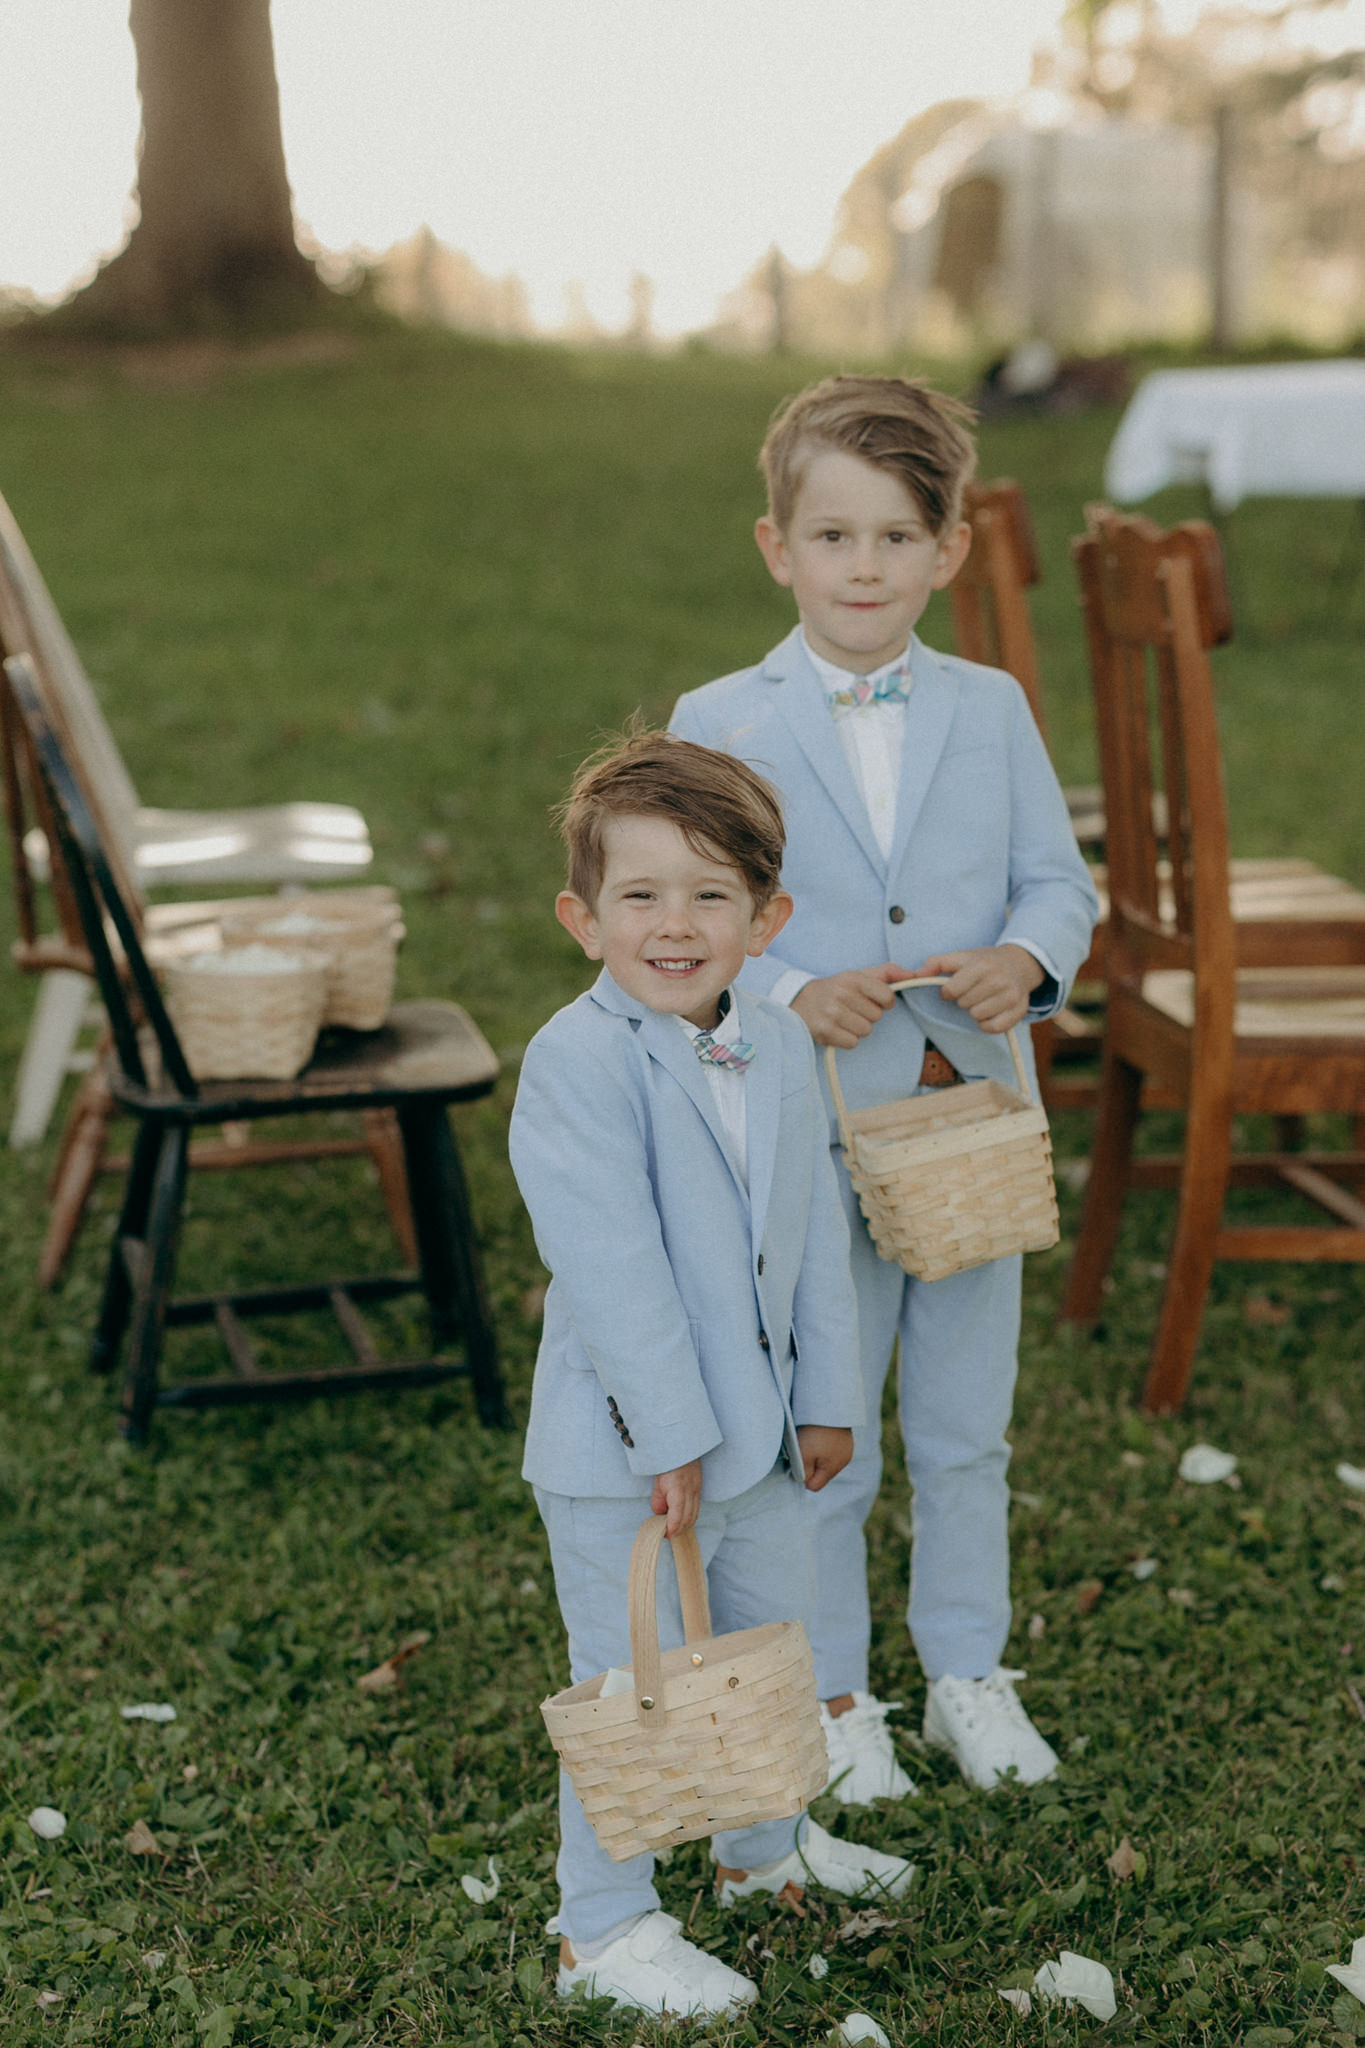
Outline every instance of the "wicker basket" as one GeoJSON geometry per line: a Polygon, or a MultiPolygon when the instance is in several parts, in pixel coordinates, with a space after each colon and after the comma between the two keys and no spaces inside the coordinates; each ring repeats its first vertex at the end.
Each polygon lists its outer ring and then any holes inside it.
{"type": "Polygon", "coordinates": [[[541,1709],[548,1731],[602,1847],[617,1861],[712,1834],[798,1814],[824,1789],[829,1767],[820,1721],[812,1656],[802,1624],[784,1621],[712,1638],[704,1570],[694,1531],[673,1539],[686,1635],[684,1648],[659,1652],[656,1617],[656,1577],[665,1519],[651,1516],[642,1526],[632,1550],[628,1585],[635,1689],[602,1698],[603,1674],[547,1698],[541,1709]]]}
{"type": "Polygon", "coordinates": [[[398,942],[404,934],[396,903],[344,901],[332,904],[327,897],[310,895],[250,905],[225,913],[220,924],[225,948],[259,942],[293,951],[302,945],[326,958],[326,999],[323,1023],[367,1031],[381,1028],[392,1004],[398,942]]]}
{"type": "MultiPolygon", "coordinates": [[[[933,1281],[1015,1253],[1047,1249],[1058,1241],[1059,1226],[1047,1115],[1031,1093],[1014,1029],[1007,1034],[1018,1089],[991,1080],[973,1081],[849,1113],[839,1083],[834,1047],[826,1047],[826,1067],[847,1168],[878,1253],[916,1278],[933,1281]]],[[[948,977],[920,977],[890,987],[937,986],[948,977]]]]}
{"type": "Polygon", "coordinates": [[[255,1078],[292,1079],[311,1058],[324,1010],[327,969],[325,959],[306,953],[275,955],[287,965],[260,972],[224,971],[222,953],[203,952],[167,967],[167,1006],[192,1074],[200,1080],[255,1078]]]}

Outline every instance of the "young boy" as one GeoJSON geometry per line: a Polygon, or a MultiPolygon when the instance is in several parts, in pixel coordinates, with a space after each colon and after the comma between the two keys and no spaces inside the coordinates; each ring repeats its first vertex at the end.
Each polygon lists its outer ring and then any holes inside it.
{"type": "MultiPolygon", "coordinates": [[[[741,985],[791,1005],[819,1044],[839,1048],[841,1082],[852,1109],[970,1077],[1012,1078],[1004,1031],[1055,1012],[1086,952],[1097,904],[1058,786],[1021,689],[1007,674],[929,651],[913,634],[931,593],[952,581],[971,544],[960,501],[975,460],[966,409],[915,381],[842,375],[805,390],[775,420],[761,452],[769,499],[756,539],[773,578],[793,592],[801,623],[763,662],[682,697],[672,729],[759,765],[780,790],[790,831],[783,880],[796,902],[779,944],[747,962],[741,985]],[[892,996],[886,983],[924,972],[950,976],[944,988],[892,996]]],[[[1031,1723],[1000,1660],[1009,1628],[1007,1432],[1017,1367],[1021,1260],[1003,1260],[927,1285],[878,1258],[840,1163],[858,1303],[866,1411],[853,1458],[814,1502],[817,1590],[812,1636],[836,1794],[851,1804],[913,1792],[884,1727],[889,1708],[868,1692],[869,1618],[863,1528],[880,1484],[880,1396],[894,1342],[899,1339],[901,1424],[915,1501],[909,1628],[928,1681],[925,1738],[950,1750],[968,1780],[987,1789],[1011,1768],[1026,1782],[1051,1776],[1058,1758],[1031,1723]]]]}
{"type": "MultiPolygon", "coordinates": [[[[647,1513],[666,1515],[668,1534],[697,1529],[716,1633],[809,1614],[813,1578],[805,1487],[815,1496],[848,1459],[863,1411],[846,1234],[808,1032],[787,1010],[733,984],[743,963],[761,955],[793,911],[780,882],[784,830],[774,794],[745,763],[659,734],[639,733],[581,772],[562,816],[570,873],[555,915],[602,970],[594,986],[539,1031],[526,1053],[511,1128],[511,1160],[551,1276],[524,1460],[548,1534],[574,1683],[630,1660],[626,1578],[632,1542],[647,1513]]],[[[752,2001],[756,1986],[682,1937],[677,1920],[659,1910],[649,1855],[614,1863],[599,1845],[566,1776],[560,1791],[560,1995],[580,1988],[650,2012],[724,2014],[752,2001]]],[[[831,1838],[803,1815],[718,1836],[713,1844],[721,1901],[814,1881],[843,1894],[902,1891],[913,1873],[902,1859],[831,1838]]],[[[684,1641],[675,1581],[660,1583],[661,1641],[684,1641]]]]}

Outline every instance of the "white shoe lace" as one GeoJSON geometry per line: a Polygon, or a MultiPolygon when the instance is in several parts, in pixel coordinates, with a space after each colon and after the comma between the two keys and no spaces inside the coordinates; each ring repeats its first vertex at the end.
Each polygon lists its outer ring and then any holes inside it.
{"type": "Polygon", "coordinates": [[[884,1751],[890,1739],[884,1724],[890,1713],[901,1710],[903,1702],[897,1701],[883,1702],[873,1697],[853,1706],[838,1716],[829,1715],[825,1727],[835,1729],[839,1738],[854,1750],[872,1745],[880,1752],[884,1751]]]}

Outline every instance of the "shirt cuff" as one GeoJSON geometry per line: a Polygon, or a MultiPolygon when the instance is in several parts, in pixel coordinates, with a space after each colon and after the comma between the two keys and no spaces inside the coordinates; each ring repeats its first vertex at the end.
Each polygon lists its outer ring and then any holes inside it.
{"type": "Polygon", "coordinates": [[[788,1007],[799,992],[816,976],[798,968],[788,968],[780,974],[768,992],[769,1000],[788,1007]]]}
{"type": "Polygon", "coordinates": [[[1045,979],[1030,994],[1026,1016],[1028,1020],[1039,1021],[1051,1016],[1064,1000],[1062,979],[1055,965],[1043,949],[1028,940],[1011,938],[1003,942],[1013,944],[1030,954],[1044,970],[1045,979]]]}

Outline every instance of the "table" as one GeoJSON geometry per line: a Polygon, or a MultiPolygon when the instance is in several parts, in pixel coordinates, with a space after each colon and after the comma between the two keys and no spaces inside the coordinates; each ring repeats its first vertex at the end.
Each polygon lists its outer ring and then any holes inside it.
{"type": "Polygon", "coordinates": [[[1158,371],[1144,379],[1123,417],[1105,463],[1105,493],[1113,500],[1128,504],[1176,482],[1205,482],[1216,510],[1229,512],[1247,496],[1344,497],[1365,500],[1365,359],[1158,371]]]}

